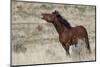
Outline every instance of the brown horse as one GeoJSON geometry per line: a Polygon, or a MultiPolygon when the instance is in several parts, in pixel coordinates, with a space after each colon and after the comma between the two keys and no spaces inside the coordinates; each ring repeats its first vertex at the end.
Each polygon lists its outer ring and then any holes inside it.
{"type": "Polygon", "coordinates": [[[53,24],[55,27],[59,35],[59,40],[65,50],[68,55],[70,55],[69,50],[70,46],[74,44],[75,46],[78,42],[78,39],[80,39],[84,41],[85,41],[87,49],[89,50],[89,53],[91,53],[91,50],[90,49],[88,35],[86,30],[83,26],[79,26],[73,27],[71,26],[68,21],[63,18],[62,17],[59,13],[58,11],[55,11],[51,13],[43,13],[42,15],[43,17],[41,18],[48,22],[53,24]]]}

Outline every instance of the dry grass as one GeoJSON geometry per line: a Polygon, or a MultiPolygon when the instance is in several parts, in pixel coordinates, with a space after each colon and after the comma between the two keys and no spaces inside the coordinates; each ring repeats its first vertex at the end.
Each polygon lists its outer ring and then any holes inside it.
{"type": "MultiPolygon", "coordinates": [[[[55,4],[41,3],[36,3],[18,2],[13,2],[12,5],[12,50],[13,48],[12,55],[12,63],[13,65],[30,64],[37,64],[50,63],[67,62],[84,61],[96,60],[95,59],[95,8],[94,6],[90,6],[72,5],[55,4]],[[58,38],[58,34],[55,29],[53,25],[48,23],[45,21],[41,19],[41,13],[45,13],[55,11],[53,10],[58,10],[64,18],[68,20],[72,26],[82,25],[87,29],[89,36],[89,40],[92,51],[92,52],[91,56],[86,50],[85,46],[80,46],[80,44],[79,43],[77,47],[73,46],[71,46],[70,51],[71,55],[70,57],[66,56],[65,52],[64,50],[59,42],[58,38]]],[[[84,44],[83,42],[82,44],[84,44]]]]}

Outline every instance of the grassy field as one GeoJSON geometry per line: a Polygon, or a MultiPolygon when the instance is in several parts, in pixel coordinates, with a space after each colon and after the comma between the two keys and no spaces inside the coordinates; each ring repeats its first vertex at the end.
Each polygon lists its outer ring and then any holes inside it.
{"type": "MultiPolygon", "coordinates": [[[[13,1],[12,4],[12,38],[11,36],[12,44],[12,65],[18,65],[35,64],[53,63],[66,62],[84,61],[88,61],[95,60],[95,8],[94,6],[90,6],[72,5],[58,4],[40,3],[19,2],[13,1]],[[82,25],[87,29],[89,37],[90,47],[91,45],[92,54],[88,54],[84,45],[83,46],[79,44],[79,46],[75,47],[76,46],[71,46],[70,50],[71,56],[66,56],[65,52],[60,43],[58,38],[58,34],[55,29],[55,28],[52,24],[48,23],[45,21],[41,19],[41,13],[49,13],[55,10],[58,10],[63,17],[67,20],[68,20],[70,24],[74,27],[75,26],[82,25]]],[[[84,44],[83,42],[82,44],[84,44]]]]}

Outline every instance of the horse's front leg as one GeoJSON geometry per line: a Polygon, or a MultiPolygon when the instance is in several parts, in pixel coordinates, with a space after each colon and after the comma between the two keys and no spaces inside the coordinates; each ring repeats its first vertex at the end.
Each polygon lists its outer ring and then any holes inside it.
{"type": "Polygon", "coordinates": [[[69,46],[64,44],[62,44],[63,47],[66,52],[67,53],[65,54],[70,56],[69,50],[69,46]]]}
{"type": "Polygon", "coordinates": [[[69,50],[69,46],[66,45],[65,51],[66,49],[66,54],[70,56],[69,50]]]}

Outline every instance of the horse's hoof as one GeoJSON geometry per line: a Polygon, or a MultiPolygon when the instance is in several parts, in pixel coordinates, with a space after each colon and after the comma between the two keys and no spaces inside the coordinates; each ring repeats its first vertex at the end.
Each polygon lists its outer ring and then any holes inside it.
{"type": "Polygon", "coordinates": [[[65,53],[67,54],[65,55],[70,57],[70,54],[69,53],[65,53]]]}

